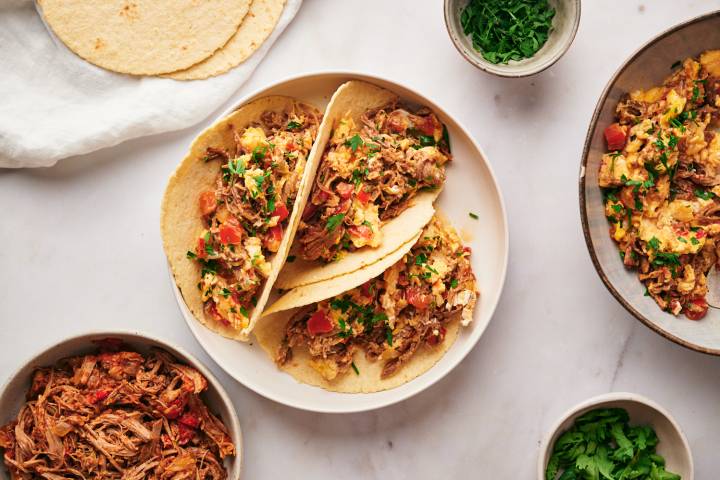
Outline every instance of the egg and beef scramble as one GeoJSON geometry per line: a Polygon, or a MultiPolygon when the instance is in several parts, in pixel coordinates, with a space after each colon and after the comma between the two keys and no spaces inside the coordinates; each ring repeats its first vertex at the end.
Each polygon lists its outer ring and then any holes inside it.
{"type": "Polygon", "coordinates": [[[362,125],[356,125],[352,118],[343,118],[336,125],[322,158],[310,196],[304,210],[298,232],[301,257],[305,259],[329,262],[341,258],[343,252],[356,250],[364,246],[377,247],[382,241],[381,227],[384,221],[395,218],[406,209],[419,190],[441,188],[445,179],[445,165],[451,158],[447,131],[435,114],[425,107],[411,113],[408,109],[393,103],[364,113],[361,118],[362,125]]]}
{"type": "Polygon", "coordinates": [[[720,250],[720,201],[720,137],[716,134],[720,121],[720,50],[704,52],[698,59],[686,59],[661,86],[629,93],[618,105],[616,111],[617,122],[609,126],[604,132],[609,152],[603,156],[599,174],[599,185],[604,191],[606,216],[611,223],[610,234],[617,243],[625,266],[638,269],[640,280],[646,285],[646,294],[652,297],[662,309],[676,315],[682,313],[695,321],[705,315],[708,307],[705,297],[708,290],[705,276],[718,261],[720,250]]]}
{"type": "Polygon", "coordinates": [[[193,368],[180,363],[165,351],[155,350],[145,356],[125,348],[112,339],[103,341],[105,348],[96,354],[68,358],[51,367],[35,369],[25,403],[14,420],[0,428],[0,448],[4,449],[4,461],[12,479],[121,479],[130,480],[153,479],[226,479],[227,473],[222,462],[224,457],[235,454],[235,448],[224,424],[210,412],[199,395],[207,388],[207,381],[202,374],[193,368]]]}
{"type": "Polygon", "coordinates": [[[435,348],[444,341],[447,322],[459,315],[464,326],[471,322],[477,298],[477,286],[470,262],[470,248],[463,246],[455,231],[438,217],[434,217],[410,252],[381,275],[343,294],[299,310],[287,323],[284,337],[277,351],[276,362],[281,366],[290,361],[295,348],[307,349],[312,359],[310,365],[329,381],[353,369],[359,373],[352,359],[356,351],[363,351],[370,361],[385,361],[381,374],[382,379],[391,376],[410,360],[419,348],[435,348]]]}
{"type": "Polygon", "coordinates": [[[188,258],[194,259],[202,264],[201,277],[197,287],[201,290],[205,313],[216,321],[239,330],[249,324],[249,312],[257,302],[257,295],[271,270],[270,256],[277,252],[283,236],[283,231],[293,207],[309,153],[317,134],[320,118],[312,108],[296,103],[286,112],[268,111],[261,115],[259,124],[235,133],[236,151],[230,152],[209,147],[205,161],[219,161],[219,172],[214,190],[203,191],[199,197],[199,207],[205,229],[199,235],[195,249],[187,254],[188,258]]]}

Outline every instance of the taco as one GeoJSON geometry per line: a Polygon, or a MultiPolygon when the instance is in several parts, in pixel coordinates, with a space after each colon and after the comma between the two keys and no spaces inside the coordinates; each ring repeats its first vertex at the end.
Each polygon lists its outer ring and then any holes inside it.
{"type": "Polygon", "coordinates": [[[195,140],[189,153],[170,178],[163,200],[161,226],[164,247],[176,283],[187,305],[197,319],[211,329],[227,337],[245,340],[259,317],[287,253],[303,204],[310,186],[309,179],[314,173],[313,145],[318,134],[322,115],[317,109],[288,97],[270,96],[253,101],[210,127],[195,140]]]}
{"type": "Polygon", "coordinates": [[[338,392],[374,392],[399,386],[422,374],[440,360],[456,339],[460,327],[471,324],[478,295],[476,280],[470,264],[470,248],[464,246],[454,229],[440,215],[436,215],[408,247],[402,246],[402,255],[394,254],[362,270],[336,279],[302,287],[288,293],[267,310],[272,314],[259,325],[255,333],[260,344],[278,366],[302,382],[338,392]],[[394,256],[394,262],[388,264],[388,260],[394,256]]]}
{"type": "Polygon", "coordinates": [[[286,266],[278,280],[277,288],[289,289],[330,279],[356,271],[381,259],[412,238],[430,219],[434,211],[432,204],[444,185],[446,165],[451,159],[447,130],[435,113],[425,107],[415,107],[401,103],[397,94],[361,81],[350,81],[340,87],[329,104],[326,114],[327,128],[333,129],[328,142],[318,145],[323,151],[310,195],[303,211],[292,252],[297,261],[286,266]]]}

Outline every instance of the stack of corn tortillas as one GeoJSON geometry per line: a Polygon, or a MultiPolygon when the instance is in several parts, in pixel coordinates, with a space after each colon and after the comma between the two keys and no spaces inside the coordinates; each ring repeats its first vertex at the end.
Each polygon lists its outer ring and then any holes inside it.
{"type": "Polygon", "coordinates": [[[222,74],[239,65],[258,49],[273,30],[284,8],[285,0],[39,0],[39,6],[47,24],[69,49],[87,61],[108,70],[135,75],[159,75],[180,80],[202,79],[222,74]]]}

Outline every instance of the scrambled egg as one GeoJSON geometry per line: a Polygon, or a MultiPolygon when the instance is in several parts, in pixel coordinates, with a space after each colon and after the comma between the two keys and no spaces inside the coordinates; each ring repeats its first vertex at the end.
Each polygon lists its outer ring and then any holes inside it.
{"type": "Polygon", "coordinates": [[[251,260],[252,266],[266,278],[270,275],[271,269],[271,264],[265,258],[262,252],[262,248],[261,239],[258,237],[249,237],[244,241],[244,246],[251,260]]]}
{"type": "Polygon", "coordinates": [[[243,133],[239,141],[240,145],[246,151],[252,152],[255,148],[267,146],[267,139],[263,129],[255,127],[248,127],[243,133]]]}

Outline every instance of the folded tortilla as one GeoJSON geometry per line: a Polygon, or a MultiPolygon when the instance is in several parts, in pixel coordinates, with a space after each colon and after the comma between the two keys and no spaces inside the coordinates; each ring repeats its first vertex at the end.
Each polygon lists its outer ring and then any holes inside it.
{"type": "Polygon", "coordinates": [[[323,132],[323,122],[318,129],[316,141],[308,155],[305,168],[283,237],[277,252],[267,259],[271,264],[271,272],[260,291],[256,306],[249,311],[249,325],[241,331],[222,324],[205,314],[201,294],[197,286],[201,273],[201,267],[198,262],[186,257],[187,251],[192,250],[203,227],[201,217],[198,212],[198,196],[200,192],[213,188],[219,171],[217,163],[203,161],[208,147],[232,151],[235,145],[234,133],[257,123],[264,112],[269,111],[281,112],[300,102],[292,98],[281,96],[269,96],[252,101],[214,124],[198,136],[191,146],[190,151],[170,178],[162,201],[161,214],[161,231],[164,249],[176,284],[186,304],[197,320],[213,331],[230,338],[246,341],[260,316],[279,272],[286,259],[291,242],[294,235],[316,171],[319,155],[315,147],[323,132]]]}
{"type": "MultiPolygon", "coordinates": [[[[367,246],[347,254],[338,261],[325,264],[320,261],[304,261],[294,250],[289,252],[298,258],[292,263],[287,263],[281,272],[275,284],[277,288],[286,290],[317,283],[343,276],[369,266],[396,251],[401,246],[410,241],[431,219],[435,211],[433,205],[441,190],[439,188],[432,191],[419,192],[411,202],[410,206],[398,216],[384,223],[381,229],[383,236],[382,244],[375,248],[367,246]]],[[[316,169],[320,162],[328,141],[334,128],[341,119],[349,117],[353,119],[356,125],[362,125],[361,117],[366,111],[378,108],[398,100],[398,96],[390,91],[366,82],[354,80],[347,82],[340,86],[333,96],[325,112],[323,139],[317,141],[318,155],[316,169]]]]}

